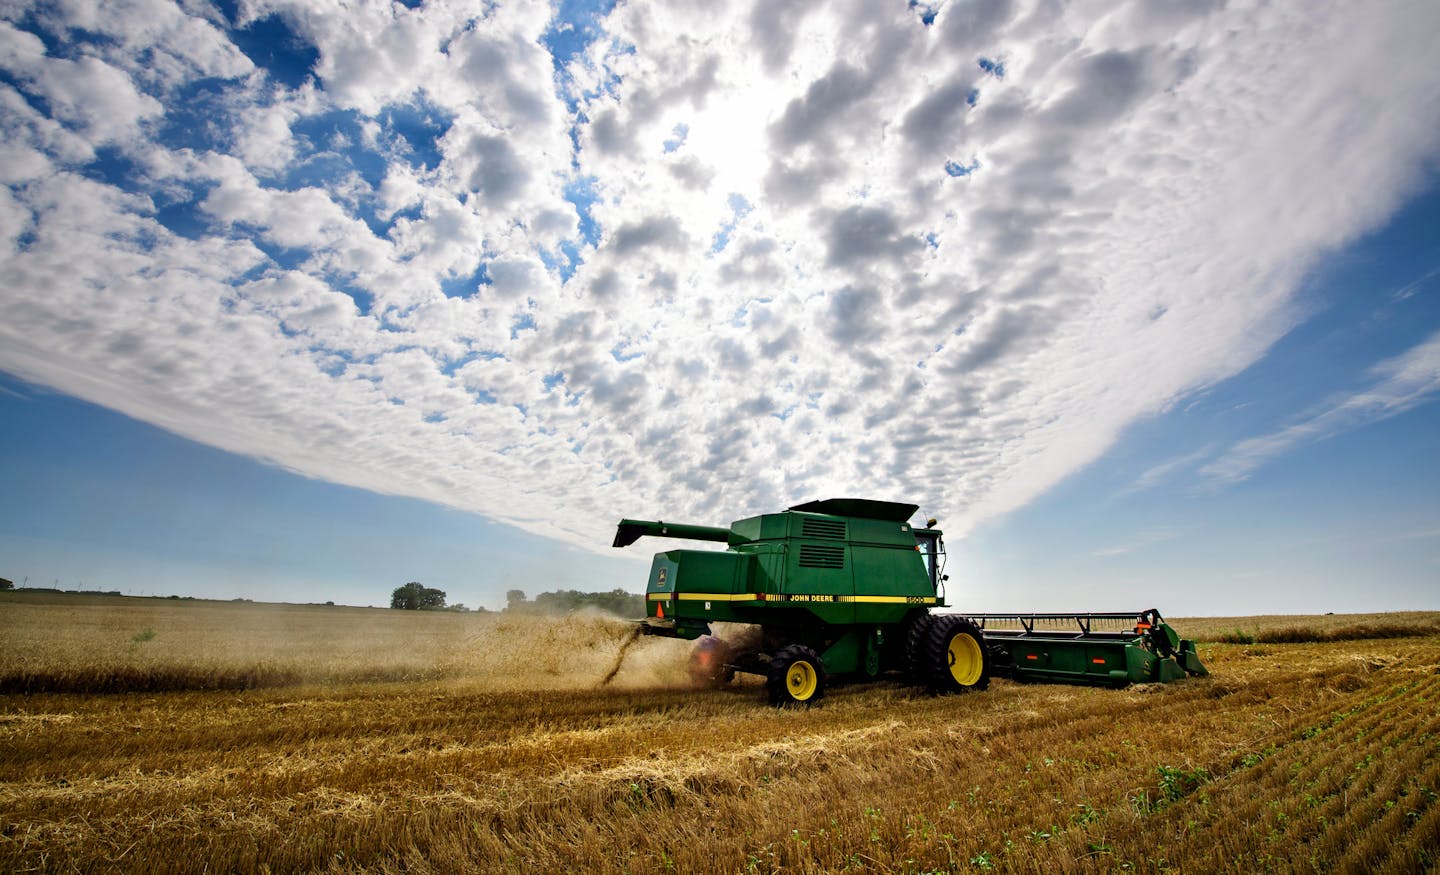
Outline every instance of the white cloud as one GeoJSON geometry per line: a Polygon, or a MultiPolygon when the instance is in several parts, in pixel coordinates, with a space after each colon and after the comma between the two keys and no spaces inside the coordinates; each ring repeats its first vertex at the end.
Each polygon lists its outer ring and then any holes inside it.
{"type": "Polygon", "coordinates": [[[1423,275],[1391,293],[1392,299],[1398,301],[1407,300],[1420,292],[1430,280],[1440,275],[1440,266],[1429,271],[1423,275]]]}
{"type": "Polygon", "coordinates": [[[1375,381],[1363,389],[1331,400],[1294,423],[1272,433],[1236,443],[1217,460],[1201,468],[1201,473],[1223,483],[1235,483],[1247,478],[1262,465],[1296,446],[1316,442],[1402,414],[1440,396],[1440,331],[1408,351],[1378,364],[1371,370],[1375,381]]]}
{"type": "MultiPolygon", "coordinates": [[[[276,16],[317,58],[309,82],[289,89],[230,44],[226,21],[160,2],[141,26],[63,6],[43,19],[49,42],[0,20],[0,116],[6,177],[0,367],[215,445],[349,485],[443,502],[598,548],[618,516],[656,514],[711,523],[831,494],[915,500],[945,518],[952,533],[1022,505],[1107,450],[1125,426],[1246,367],[1292,324],[1295,284],[1322,254],[1372,228],[1396,210],[1440,148],[1440,72],[1425,62],[1440,16],[1435,5],[1133,3],[1097,10],[1019,2],[947,3],[929,28],[905,2],[816,4],[776,21],[773,3],[707,4],[704,15],[664,4],[621,4],[602,23],[600,36],[558,73],[545,46],[548,4],[427,5],[245,3],[241,27],[276,16]],[[123,180],[90,163],[103,144],[131,162],[123,180]],[[181,96],[203,76],[217,94],[210,103],[181,96]]],[[[1376,378],[1380,394],[1423,385],[1408,359],[1376,378]]]]}
{"type": "Polygon", "coordinates": [[[1110,546],[1094,549],[1090,554],[1096,558],[1107,559],[1133,554],[1157,544],[1177,539],[1182,535],[1181,530],[1171,527],[1156,527],[1134,533],[1128,541],[1110,546]]]}
{"type": "Polygon", "coordinates": [[[49,105],[52,119],[74,126],[94,146],[136,138],[141,122],[160,115],[162,108],[157,100],[139,91],[128,75],[95,56],[83,55],[73,60],[48,56],[42,42],[31,34],[19,30],[0,20],[0,64],[49,105]]]}
{"type": "Polygon", "coordinates": [[[1178,472],[1193,468],[1212,458],[1214,454],[1214,447],[1207,447],[1158,463],[1146,469],[1128,486],[1122,490],[1122,495],[1154,488],[1170,479],[1178,472]]]}
{"type": "Polygon", "coordinates": [[[254,69],[250,61],[227,37],[214,20],[197,15],[168,0],[108,0],[104,3],[70,2],[37,5],[31,12],[66,41],[77,41],[92,33],[105,36],[106,40],[89,42],[89,47],[102,54],[107,61],[145,80],[153,80],[172,86],[197,77],[242,77],[254,69]]]}
{"type": "Polygon", "coordinates": [[[294,160],[296,150],[291,126],[300,116],[298,109],[283,103],[255,104],[241,107],[239,113],[243,121],[236,126],[235,156],[243,161],[247,167],[268,175],[282,170],[294,160]]]}

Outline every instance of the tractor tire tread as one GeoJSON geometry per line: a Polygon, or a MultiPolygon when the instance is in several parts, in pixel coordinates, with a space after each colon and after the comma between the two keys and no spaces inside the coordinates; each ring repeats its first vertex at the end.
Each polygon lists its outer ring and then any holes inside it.
{"type": "Polygon", "coordinates": [[[971,621],[960,615],[934,615],[928,627],[924,653],[925,663],[929,673],[928,680],[929,689],[934,693],[943,694],[984,690],[988,688],[991,671],[991,658],[981,630],[971,621]],[[949,660],[949,649],[952,639],[958,634],[969,634],[979,647],[982,661],[980,676],[974,684],[963,686],[957,682],[950,669],[949,660]]]}
{"type": "Polygon", "coordinates": [[[799,644],[791,644],[780,648],[770,662],[767,674],[766,686],[770,703],[778,708],[788,705],[813,705],[824,697],[826,684],[826,673],[824,665],[818,654],[810,647],[799,644]],[[794,662],[804,659],[815,669],[817,683],[815,691],[807,700],[801,701],[794,699],[789,691],[787,683],[787,673],[794,662]]]}
{"type": "Polygon", "coordinates": [[[904,671],[906,680],[912,684],[923,685],[928,683],[929,674],[925,656],[929,631],[936,617],[926,611],[913,616],[906,625],[904,635],[904,671]]]}

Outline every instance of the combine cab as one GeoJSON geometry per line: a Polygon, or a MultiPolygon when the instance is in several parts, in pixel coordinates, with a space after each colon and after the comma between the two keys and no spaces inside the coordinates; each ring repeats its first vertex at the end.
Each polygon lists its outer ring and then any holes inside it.
{"type": "Polygon", "coordinates": [[[822,698],[829,678],[871,679],[893,672],[939,693],[986,689],[992,675],[1028,680],[1121,686],[1132,682],[1167,681],[1205,672],[1190,641],[1181,640],[1154,609],[1127,614],[1007,615],[943,612],[943,537],[932,521],[919,530],[908,524],[916,505],[859,499],[834,499],[797,505],[785,511],[740,520],[725,528],[626,519],[620,522],[613,546],[628,547],[644,535],[727,543],[727,551],[675,549],[655,555],[646,591],[647,615],[641,630],[648,634],[697,640],[689,671],[698,682],[723,684],[739,672],[764,675],[772,704],[809,703],[822,698]],[[712,622],[750,624],[759,631],[752,641],[725,642],[710,635],[712,622]]]}

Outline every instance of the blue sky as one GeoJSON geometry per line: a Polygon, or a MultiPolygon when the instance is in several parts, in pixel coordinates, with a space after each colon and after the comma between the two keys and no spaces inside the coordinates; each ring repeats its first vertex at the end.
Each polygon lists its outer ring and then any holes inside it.
{"type": "Polygon", "coordinates": [[[16,585],[124,592],[135,595],[169,595],[385,606],[393,587],[415,579],[447,591],[450,604],[501,608],[506,590],[607,589],[628,585],[635,574],[632,565],[422,500],[378,494],[314,479],[190,441],[109,410],[6,378],[0,381],[0,418],[10,424],[0,436],[0,474],[11,498],[0,517],[0,552],[16,585]]]}
{"type": "Polygon", "coordinates": [[[1247,370],[1157,417],[1137,422],[1106,455],[1027,507],[978,528],[959,548],[958,558],[987,609],[1004,610],[1016,602],[1079,610],[1098,603],[1117,606],[1132,596],[1179,615],[1216,615],[1435,609],[1440,597],[1440,395],[1433,390],[1411,409],[1388,418],[1361,418],[1293,445],[1235,483],[1208,476],[1202,470],[1241,440],[1311,419],[1341,399],[1373,387],[1369,368],[1432,334],[1440,322],[1440,193],[1433,185],[1378,232],[1326,258],[1305,281],[1299,301],[1306,318],[1247,370]],[[978,581],[1002,581],[992,589],[978,581]]]}
{"type": "Polygon", "coordinates": [[[640,588],[648,551],[607,547],[618,517],[662,517],[714,524],[816,498],[848,495],[914,501],[950,531],[952,602],[989,610],[1157,608],[1176,615],[1440,608],[1440,75],[1423,61],[1440,25],[1434,4],[1121,4],[1099,19],[1076,7],[1054,15],[1030,3],[814,4],[791,16],[766,3],[718,3],[702,22],[653,4],[361,5],[347,14],[298,0],[190,5],[136,0],[100,7],[18,3],[0,13],[0,304],[1,577],[61,587],[379,605],[400,582],[418,579],[469,605],[500,606],[505,590],[640,588]]]}

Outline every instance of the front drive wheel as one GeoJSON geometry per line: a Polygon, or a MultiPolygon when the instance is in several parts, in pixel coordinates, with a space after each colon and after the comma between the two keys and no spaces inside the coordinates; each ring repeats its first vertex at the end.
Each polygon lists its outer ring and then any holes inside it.
{"type": "Polygon", "coordinates": [[[811,648],[800,645],[789,645],[782,648],[771,661],[767,674],[767,689],[771,704],[778,706],[794,704],[813,704],[824,696],[826,676],[822,660],[811,648]]]}
{"type": "Polygon", "coordinates": [[[930,674],[930,688],[936,693],[953,693],[988,689],[990,675],[990,657],[984,643],[983,634],[974,623],[958,615],[935,615],[928,631],[925,652],[926,661],[930,674]]]}

